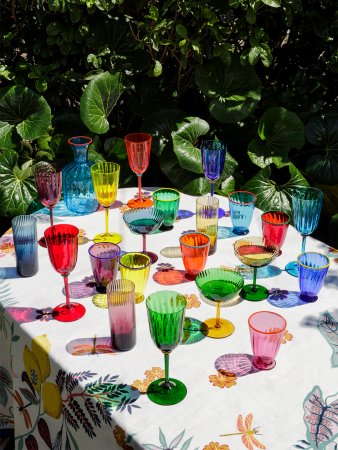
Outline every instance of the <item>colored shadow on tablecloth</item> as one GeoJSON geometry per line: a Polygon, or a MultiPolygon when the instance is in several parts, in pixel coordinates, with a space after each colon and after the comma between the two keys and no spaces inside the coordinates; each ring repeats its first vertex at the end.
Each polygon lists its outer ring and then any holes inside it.
{"type": "MultiPolygon", "coordinates": [[[[282,270],[281,269],[277,267],[272,265],[267,265],[269,266],[259,267],[257,269],[257,279],[260,278],[270,278],[275,277],[281,274],[282,270]]],[[[236,270],[240,272],[244,279],[248,279],[249,280],[253,279],[253,275],[254,271],[251,267],[244,265],[238,265],[236,266],[236,270]]]]}
{"type": "Polygon", "coordinates": [[[36,321],[40,321],[45,322],[49,321],[54,320],[52,313],[53,308],[49,307],[39,309],[27,307],[16,307],[6,307],[6,311],[12,318],[15,322],[19,324],[28,323],[36,321]]]}
{"type": "Polygon", "coordinates": [[[270,304],[279,308],[291,308],[309,304],[301,300],[300,296],[300,292],[284,290],[277,288],[272,288],[269,292],[269,296],[267,300],[270,304]]]}
{"type": "Polygon", "coordinates": [[[0,269],[0,279],[7,279],[22,278],[17,272],[16,267],[3,267],[1,268],[0,269]]]}
{"type": "Polygon", "coordinates": [[[82,338],[76,339],[69,341],[66,345],[66,351],[74,356],[80,356],[93,355],[104,354],[113,355],[117,353],[117,350],[113,349],[111,345],[111,337],[98,337],[94,336],[93,338],[82,338]]]}
{"type": "Polygon", "coordinates": [[[184,321],[182,339],[181,337],[180,345],[189,345],[194,344],[203,340],[206,336],[202,333],[201,329],[202,325],[202,322],[197,319],[189,317],[186,317],[184,321]]]}
{"type": "Polygon", "coordinates": [[[217,371],[221,372],[222,371],[233,373],[236,377],[240,377],[255,373],[261,371],[253,365],[253,355],[247,354],[242,354],[226,354],[222,355],[216,359],[215,363],[215,367],[217,371]]]}
{"type": "MultiPolygon", "coordinates": [[[[79,299],[83,298],[90,297],[97,294],[96,287],[96,285],[93,277],[89,276],[90,277],[85,277],[83,280],[79,281],[70,282],[69,284],[69,288],[70,296],[72,299],[79,299]]],[[[64,287],[62,291],[65,296],[64,287]]]]}
{"type": "Polygon", "coordinates": [[[237,236],[233,231],[233,227],[219,226],[218,225],[217,238],[220,239],[224,239],[236,237],[238,238],[238,234],[237,236]]]}
{"type": "Polygon", "coordinates": [[[181,210],[179,209],[177,213],[176,220],[179,220],[186,219],[190,218],[195,215],[195,213],[191,211],[187,210],[181,210]]]}
{"type": "Polygon", "coordinates": [[[161,285],[165,285],[165,286],[181,284],[193,281],[188,275],[185,270],[180,270],[176,269],[172,266],[172,268],[166,269],[158,266],[157,271],[153,276],[153,280],[157,283],[161,285]]]}

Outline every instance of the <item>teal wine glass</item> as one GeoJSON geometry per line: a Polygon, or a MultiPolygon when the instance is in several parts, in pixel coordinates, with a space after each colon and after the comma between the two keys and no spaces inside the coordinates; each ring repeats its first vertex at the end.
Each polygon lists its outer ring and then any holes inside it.
{"type": "MultiPolygon", "coordinates": [[[[311,187],[306,187],[302,188],[297,188],[292,191],[292,204],[294,224],[297,230],[302,236],[302,248],[301,253],[305,253],[306,241],[306,237],[313,233],[313,231],[317,228],[321,212],[324,195],[319,189],[311,187]]],[[[297,261],[292,261],[285,266],[285,270],[291,275],[297,277],[298,275],[298,265],[297,261]]]]}
{"type": "Polygon", "coordinates": [[[149,399],[155,403],[162,405],[172,405],[181,402],[185,397],[187,393],[187,387],[180,381],[173,378],[169,378],[169,355],[174,350],[181,340],[185,315],[186,301],[185,296],[173,291],[158,291],[147,297],[146,302],[149,326],[152,339],[154,343],[164,354],[165,374],[165,378],[159,379],[152,382],[149,386],[147,392],[149,399]]]}

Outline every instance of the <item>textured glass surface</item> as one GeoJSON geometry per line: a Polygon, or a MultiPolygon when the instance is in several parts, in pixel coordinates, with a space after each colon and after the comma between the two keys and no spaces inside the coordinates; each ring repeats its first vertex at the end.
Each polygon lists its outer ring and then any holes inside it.
{"type": "Polygon", "coordinates": [[[126,253],[121,256],[120,261],[120,271],[122,279],[127,279],[133,282],[135,286],[135,293],[136,303],[141,303],[144,299],[144,294],[147,284],[149,276],[151,264],[151,260],[146,254],[142,253],[126,253]]]}
{"type": "Polygon", "coordinates": [[[321,212],[324,195],[319,189],[310,187],[298,188],[293,190],[292,195],[292,203],[294,224],[298,232],[305,236],[309,235],[317,228],[321,212]]]}
{"type": "Polygon", "coordinates": [[[195,278],[197,274],[204,269],[207,259],[209,253],[210,245],[210,241],[209,237],[205,234],[199,233],[187,233],[182,235],[180,239],[180,247],[183,263],[186,270],[189,275],[195,278]]]}
{"type": "MultiPolygon", "coordinates": [[[[281,248],[285,240],[290,220],[289,215],[281,211],[270,211],[262,214],[261,218],[262,220],[262,233],[264,238],[272,240],[274,242],[281,248]]],[[[279,253],[280,255],[281,251],[280,249],[279,253]]]]}
{"type": "Polygon", "coordinates": [[[243,235],[248,234],[252,218],[256,200],[256,196],[252,193],[247,191],[236,191],[229,194],[229,205],[231,218],[234,229],[233,230],[234,234],[243,235]]]}
{"type": "Polygon", "coordinates": [[[166,228],[172,227],[177,215],[178,209],[179,209],[180,193],[176,190],[168,188],[165,188],[157,190],[153,193],[154,208],[163,212],[164,216],[164,220],[162,226],[166,228]]]}
{"type": "Polygon", "coordinates": [[[121,250],[119,246],[111,243],[94,243],[88,250],[89,254],[97,291],[101,293],[105,293],[107,284],[112,281],[116,279],[119,263],[119,258],[121,250]]]}
{"type": "Polygon", "coordinates": [[[163,222],[164,218],[164,213],[157,209],[151,207],[147,208],[142,208],[134,209],[126,211],[123,215],[123,219],[127,226],[133,233],[138,234],[150,234],[156,231],[160,227],[163,222]]]}
{"type": "Polygon", "coordinates": [[[328,258],[324,255],[316,252],[307,252],[300,255],[297,260],[299,269],[298,273],[299,285],[301,294],[300,296],[302,300],[308,301],[312,301],[316,300],[319,292],[323,284],[327,274],[330,263],[328,258]]]}
{"type": "Polygon", "coordinates": [[[244,284],[244,278],[239,272],[221,268],[213,268],[204,270],[198,274],[195,280],[197,286],[203,296],[210,300],[223,302],[231,299],[239,293],[244,284]]]}
{"type": "Polygon", "coordinates": [[[224,166],[226,154],[226,145],[222,141],[212,140],[204,140],[201,144],[201,149],[203,170],[206,177],[211,181],[215,181],[219,178],[222,173],[224,166]]]}
{"type": "Polygon", "coordinates": [[[209,254],[211,255],[215,253],[217,249],[218,216],[219,202],[217,198],[209,196],[204,196],[196,199],[196,230],[207,235],[210,240],[210,247],[209,254]]]}
{"type": "Polygon", "coordinates": [[[13,238],[14,242],[17,267],[17,271],[21,276],[28,277],[35,275],[38,271],[38,247],[37,240],[36,217],[28,215],[20,215],[12,219],[13,238]]]}

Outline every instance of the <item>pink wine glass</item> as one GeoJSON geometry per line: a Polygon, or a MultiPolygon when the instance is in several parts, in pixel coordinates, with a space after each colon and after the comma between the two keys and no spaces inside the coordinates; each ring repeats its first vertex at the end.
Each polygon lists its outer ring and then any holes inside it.
{"type": "Polygon", "coordinates": [[[152,135],[145,133],[132,133],[125,136],[125,141],[127,152],[129,165],[132,170],[138,177],[138,195],[136,199],[132,199],[127,202],[127,205],[131,208],[149,207],[153,205],[153,201],[149,198],[143,198],[141,190],[141,179],[142,175],[147,169],[149,164],[152,139],[152,135]]]}
{"type": "MultiPolygon", "coordinates": [[[[59,167],[55,164],[43,162],[39,162],[34,169],[34,175],[36,187],[40,202],[49,209],[50,217],[50,225],[53,226],[53,209],[59,201],[61,196],[62,182],[62,173],[59,167]]],[[[39,238],[39,245],[46,247],[45,237],[39,238]]]]}
{"type": "Polygon", "coordinates": [[[55,270],[63,276],[66,298],[66,303],[61,304],[54,308],[52,314],[55,320],[63,322],[70,322],[80,319],[85,313],[85,306],[75,302],[70,302],[69,288],[68,283],[68,277],[75,267],[77,261],[78,251],[78,239],[79,229],[73,225],[63,224],[48,227],[44,232],[50,260],[55,270]]]}

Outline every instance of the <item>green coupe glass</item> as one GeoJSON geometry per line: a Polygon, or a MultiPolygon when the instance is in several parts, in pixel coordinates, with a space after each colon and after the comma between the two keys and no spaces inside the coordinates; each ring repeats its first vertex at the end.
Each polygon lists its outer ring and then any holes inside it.
{"type": "Polygon", "coordinates": [[[172,405],[181,402],[185,397],[187,393],[187,387],[180,381],[173,378],[169,378],[169,355],[176,347],[180,342],[182,335],[186,304],[186,300],[184,296],[174,291],[159,291],[147,297],[146,302],[150,332],[153,342],[164,353],[165,374],[165,378],[159,379],[152,382],[149,386],[147,392],[149,399],[155,403],[162,405],[172,405]]]}

